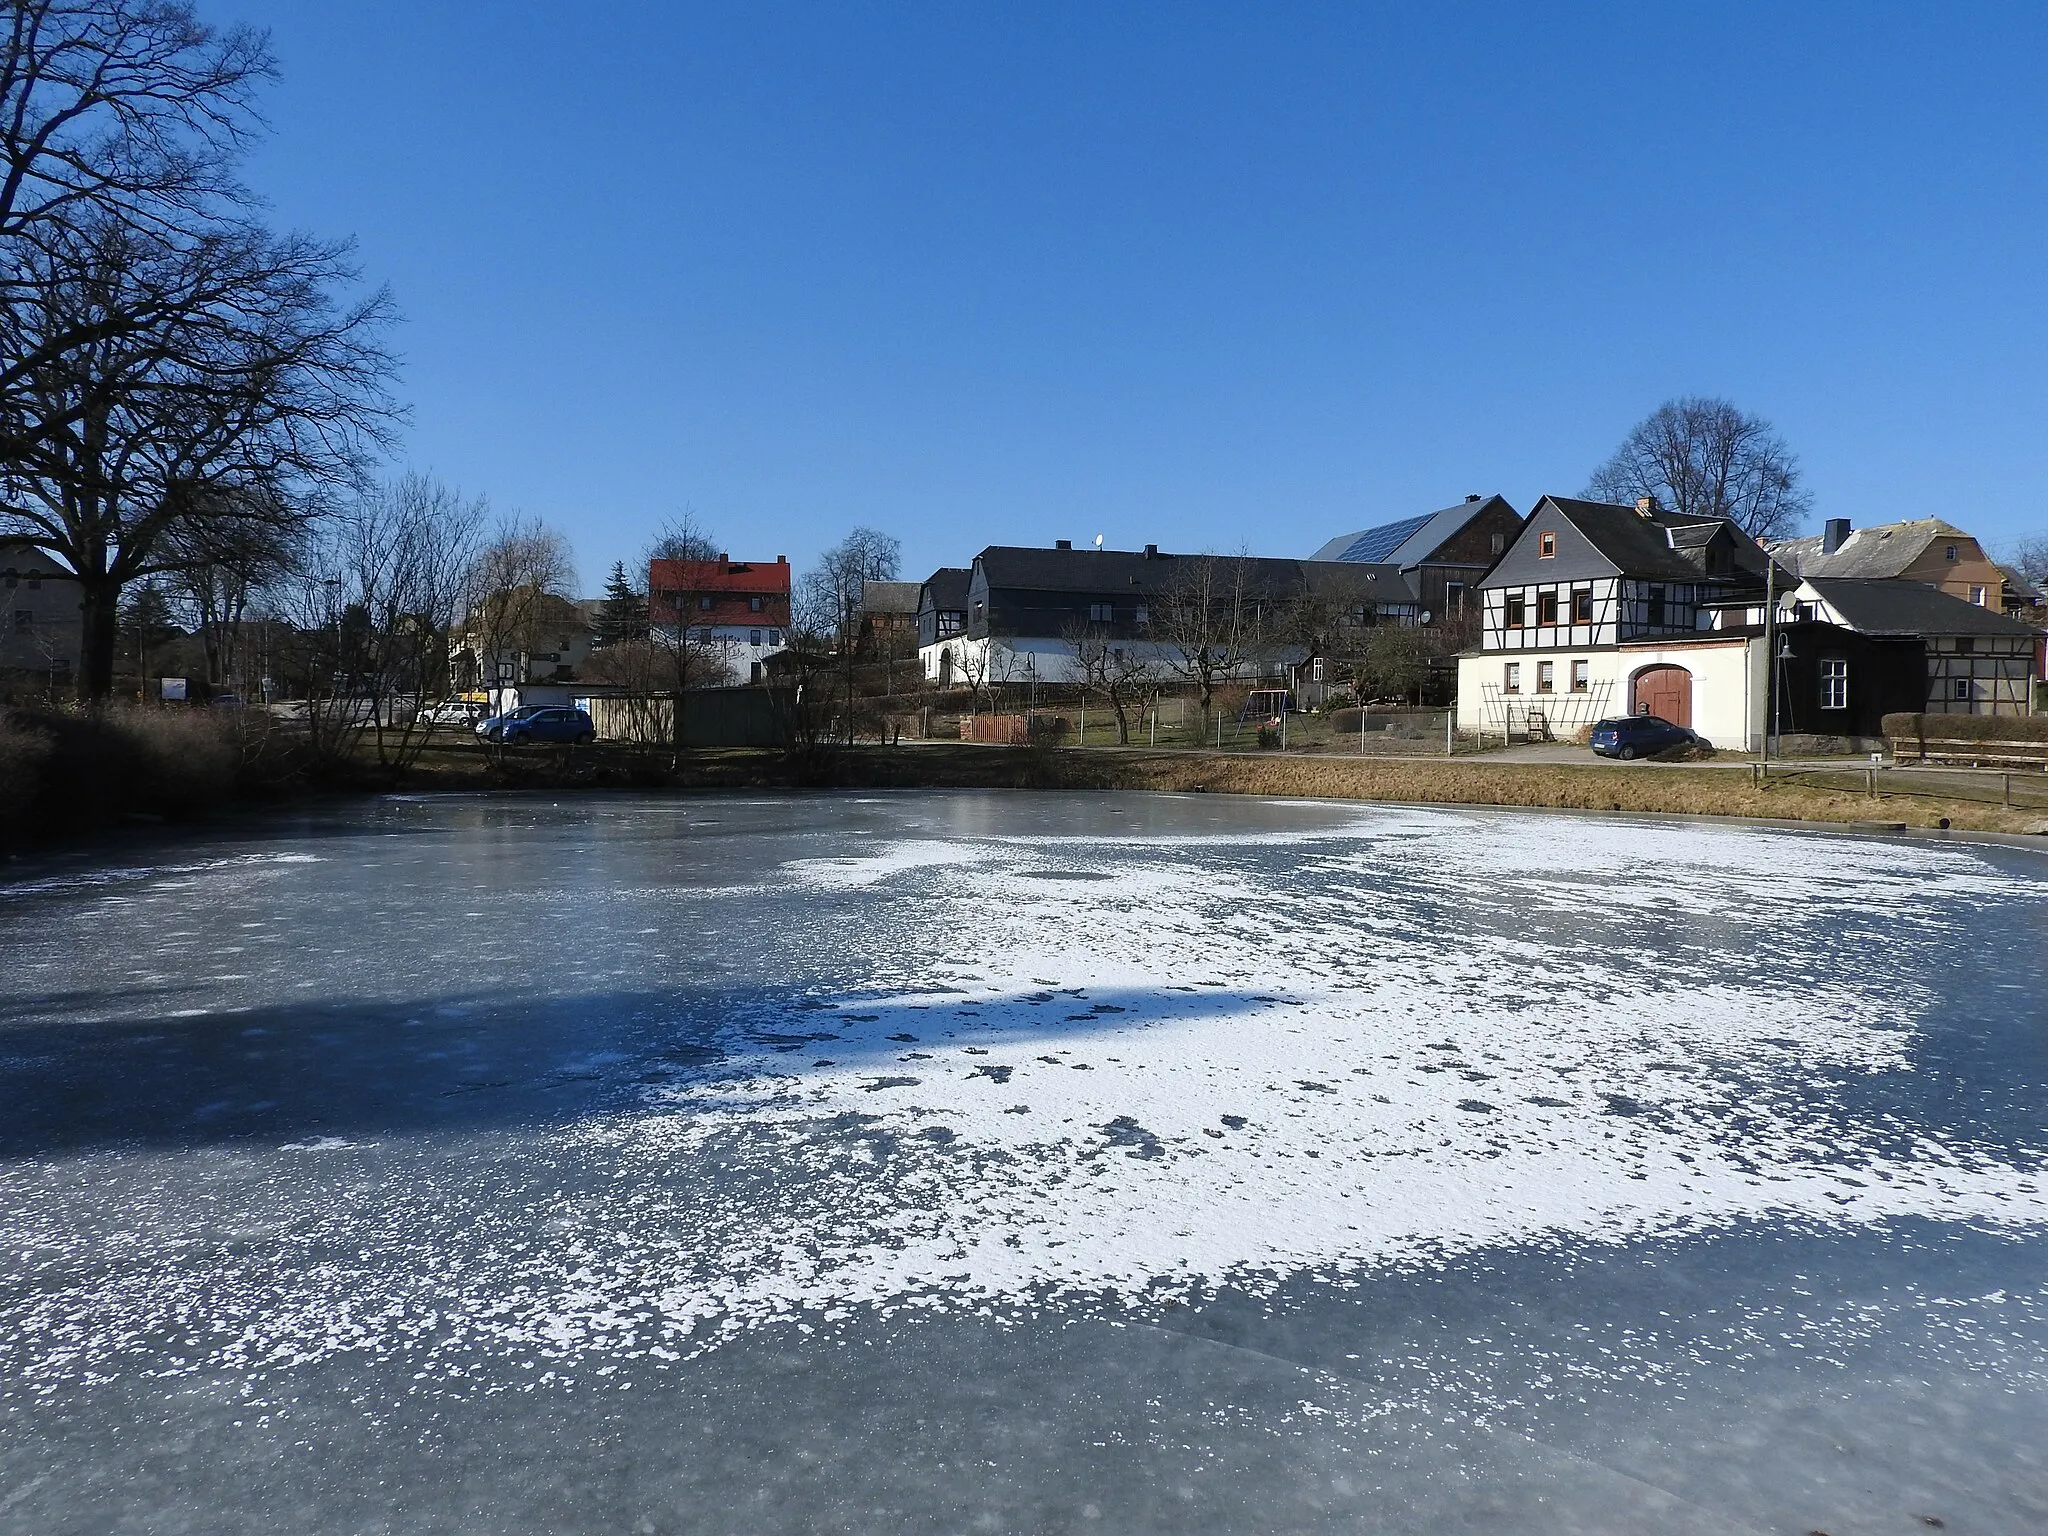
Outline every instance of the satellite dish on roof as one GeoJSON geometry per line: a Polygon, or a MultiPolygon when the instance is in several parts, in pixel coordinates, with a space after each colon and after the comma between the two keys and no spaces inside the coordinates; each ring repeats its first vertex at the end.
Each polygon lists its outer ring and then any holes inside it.
{"type": "Polygon", "coordinates": [[[1101,549],[1104,543],[1104,535],[1098,533],[1094,539],[1094,545],[1098,550],[1101,549]]]}

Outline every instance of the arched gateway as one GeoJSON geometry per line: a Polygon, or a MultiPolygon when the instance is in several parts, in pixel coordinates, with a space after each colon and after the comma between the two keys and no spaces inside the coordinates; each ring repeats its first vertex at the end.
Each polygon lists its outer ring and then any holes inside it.
{"type": "Polygon", "coordinates": [[[1692,723],[1692,676],[1685,667],[1669,664],[1661,664],[1647,667],[1635,673],[1631,681],[1631,712],[1652,714],[1676,725],[1690,727],[1692,723]]]}

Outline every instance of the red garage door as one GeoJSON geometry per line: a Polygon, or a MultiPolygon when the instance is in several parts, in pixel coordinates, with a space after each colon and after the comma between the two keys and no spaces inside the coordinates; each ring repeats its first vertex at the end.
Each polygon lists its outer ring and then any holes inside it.
{"type": "Polygon", "coordinates": [[[1690,727],[1692,720],[1692,679],[1688,669],[1673,665],[1660,665],[1647,668],[1635,675],[1632,688],[1632,708],[1635,713],[1650,713],[1674,724],[1690,727]]]}

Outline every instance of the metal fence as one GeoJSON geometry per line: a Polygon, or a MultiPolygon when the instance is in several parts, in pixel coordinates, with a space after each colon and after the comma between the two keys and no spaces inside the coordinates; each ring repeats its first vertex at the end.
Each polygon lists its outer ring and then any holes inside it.
{"type": "Polygon", "coordinates": [[[1835,765],[1771,765],[1751,764],[1752,782],[1760,786],[1781,785],[1865,794],[1874,800],[1895,796],[1975,802],[2021,810],[2048,810],[2048,771],[2024,769],[2001,771],[1881,764],[1863,766],[1835,765]]]}

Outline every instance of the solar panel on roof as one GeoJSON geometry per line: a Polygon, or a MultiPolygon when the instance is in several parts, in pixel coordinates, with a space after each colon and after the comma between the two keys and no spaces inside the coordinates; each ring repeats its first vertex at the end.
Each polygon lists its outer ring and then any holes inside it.
{"type": "Polygon", "coordinates": [[[1376,563],[1386,560],[1392,552],[1430,521],[1435,514],[1431,513],[1372,528],[1361,533],[1337,558],[1343,562],[1376,563]]]}

